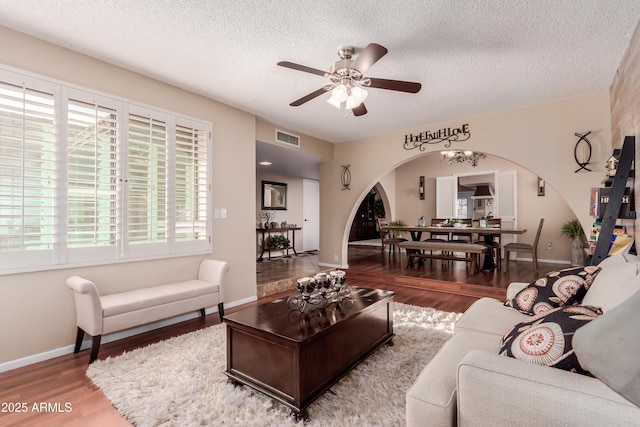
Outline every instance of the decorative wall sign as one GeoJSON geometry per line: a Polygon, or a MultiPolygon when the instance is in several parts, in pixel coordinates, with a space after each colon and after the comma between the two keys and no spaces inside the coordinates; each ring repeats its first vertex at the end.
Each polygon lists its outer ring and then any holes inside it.
{"type": "Polygon", "coordinates": [[[583,135],[579,133],[575,133],[575,136],[579,137],[579,138],[574,148],[574,156],[576,163],[581,167],[573,172],[576,173],[583,169],[587,171],[592,171],[586,167],[588,165],[591,158],[592,151],[592,147],[590,142],[586,137],[592,132],[590,131],[583,135]],[[578,148],[581,147],[581,159],[578,158],[578,148]]]}
{"type": "Polygon", "coordinates": [[[349,170],[350,165],[342,165],[343,170],[341,174],[342,190],[350,190],[351,174],[349,170]]]}
{"type": "Polygon", "coordinates": [[[464,124],[457,128],[451,128],[451,127],[439,129],[436,131],[425,131],[418,134],[409,134],[405,135],[404,149],[411,150],[417,148],[421,151],[425,151],[425,144],[434,144],[445,143],[444,147],[446,148],[450,147],[452,142],[461,142],[470,139],[469,124],[464,124]]]}

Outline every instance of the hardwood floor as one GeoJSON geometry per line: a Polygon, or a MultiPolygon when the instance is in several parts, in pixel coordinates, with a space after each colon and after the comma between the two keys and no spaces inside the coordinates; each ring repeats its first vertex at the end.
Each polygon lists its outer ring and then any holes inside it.
{"type": "MultiPolygon", "coordinates": [[[[88,425],[111,426],[130,426],[125,418],[118,414],[110,403],[85,375],[88,361],[88,349],[76,354],[66,355],[0,374],[0,426],[84,426],[88,425]]],[[[436,308],[447,311],[462,312],[478,298],[484,296],[491,296],[502,299],[509,282],[516,281],[530,281],[534,278],[530,262],[512,263],[511,272],[485,271],[470,276],[463,263],[426,262],[421,266],[409,269],[396,258],[381,257],[380,250],[373,248],[354,248],[349,250],[349,268],[347,278],[348,284],[392,290],[396,293],[395,301],[408,304],[436,308]]],[[[100,348],[99,359],[118,355],[136,348],[219,323],[217,313],[106,344],[100,348]]],[[[316,255],[309,254],[303,257],[286,259],[280,264],[275,260],[258,266],[258,283],[281,279],[283,275],[289,277],[299,277],[320,271],[316,255]]],[[[262,298],[254,304],[267,302],[290,294],[291,291],[262,298]]],[[[540,274],[566,265],[540,264],[540,274]]],[[[232,312],[244,307],[237,307],[226,310],[232,312]]]]}

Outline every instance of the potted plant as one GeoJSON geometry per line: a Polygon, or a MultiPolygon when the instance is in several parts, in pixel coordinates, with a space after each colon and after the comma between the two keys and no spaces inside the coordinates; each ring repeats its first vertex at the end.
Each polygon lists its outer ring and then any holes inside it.
{"type": "Polygon", "coordinates": [[[289,248],[290,244],[290,240],[285,237],[286,236],[280,235],[274,235],[269,238],[268,245],[271,249],[285,249],[289,248]]]}
{"type": "Polygon", "coordinates": [[[583,245],[581,238],[583,231],[582,227],[578,219],[574,219],[563,224],[561,230],[561,234],[566,236],[572,239],[571,248],[571,262],[572,266],[579,266],[584,264],[584,254],[583,245]]]}

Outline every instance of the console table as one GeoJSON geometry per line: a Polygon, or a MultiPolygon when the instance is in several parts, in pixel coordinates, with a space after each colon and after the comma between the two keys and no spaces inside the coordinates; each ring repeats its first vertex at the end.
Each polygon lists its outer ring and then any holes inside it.
{"type": "Polygon", "coordinates": [[[262,250],[260,255],[257,260],[259,262],[263,260],[263,256],[265,252],[268,252],[268,259],[271,260],[271,250],[284,250],[285,252],[284,257],[289,257],[289,249],[292,249],[295,255],[297,256],[297,253],[295,249],[295,231],[301,230],[301,227],[285,227],[283,228],[265,228],[267,229],[257,228],[256,231],[259,236],[261,236],[262,250]],[[266,242],[269,237],[273,234],[280,234],[285,235],[286,238],[289,239],[289,233],[291,230],[292,237],[291,241],[292,243],[290,247],[286,248],[279,248],[277,249],[266,246],[266,242]]]}

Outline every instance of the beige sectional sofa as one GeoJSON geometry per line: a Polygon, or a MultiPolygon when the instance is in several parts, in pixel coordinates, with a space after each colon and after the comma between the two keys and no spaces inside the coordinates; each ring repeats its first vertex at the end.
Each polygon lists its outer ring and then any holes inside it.
{"type": "MultiPolygon", "coordinates": [[[[427,365],[406,394],[406,414],[408,426],[613,426],[640,426],[640,310],[640,258],[632,255],[615,255],[604,260],[581,304],[601,308],[603,314],[577,330],[574,340],[575,355],[582,367],[586,366],[594,377],[500,355],[503,336],[521,322],[533,319],[532,315],[522,313],[492,298],[483,298],[475,302],[456,323],[453,336],[427,365]],[[606,339],[613,352],[603,348],[600,343],[606,339]]],[[[507,290],[507,300],[513,299],[528,283],[512,283],[507,290]]]]}

